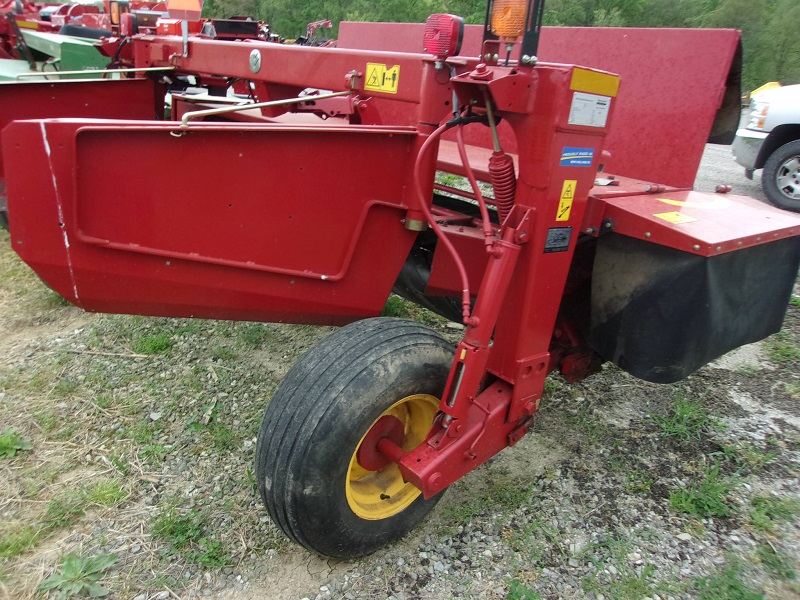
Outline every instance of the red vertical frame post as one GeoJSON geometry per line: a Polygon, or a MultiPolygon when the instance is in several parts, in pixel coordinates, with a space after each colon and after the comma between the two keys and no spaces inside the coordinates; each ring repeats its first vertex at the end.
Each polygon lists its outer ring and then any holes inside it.
{"type": "Polygon", "coordinates": [[[565,65],[539,65],[535,67],[492,67],[482,65],[454,80],[461,103],[469,102],[479,110],[489,97],[498,115],[511,123],[519,150],[519,171],[514,207],[502,226],[502,242],[496,242],[464,340],[459,344],[451,373],[440,406],[440,415],[425,442],[398,461],[404,476],[430,497],[524,435],[541,397],[550,359],[548,351],[589,194],[593,186],[620,79],[616,75],[565,65]]]}

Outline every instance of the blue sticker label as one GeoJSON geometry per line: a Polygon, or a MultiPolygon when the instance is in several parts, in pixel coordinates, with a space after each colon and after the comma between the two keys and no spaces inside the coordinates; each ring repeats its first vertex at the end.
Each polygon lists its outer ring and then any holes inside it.
{"type": "Polygon", "coordinates": [[[562,153],[560,161],[560,166],[585,167],[590,167],[594,156],[594,149],[588,148],[564,147],[562,153]]]}

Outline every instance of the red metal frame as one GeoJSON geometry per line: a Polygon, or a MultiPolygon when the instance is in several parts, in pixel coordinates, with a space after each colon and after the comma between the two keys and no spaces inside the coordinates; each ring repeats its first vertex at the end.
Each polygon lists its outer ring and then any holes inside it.
{"type": "MultiPolygon", "coordinates": [[[[733,30],[684,29],[664,28],[542,27],[538,56],[542,61],[580,65],[616,73],[621,77],[621,86],[615,109],[617,126],[609,131],[605,146],[610,155],[603,161],[607,171],[619,175],[686,188],[692,187],[705,144],[711,132],[715,114],[722,104],[727,90],[739,87],[726,85],[737,78],[735,61],[740,43],[739,33],[733,30]],[[681,152],[675,152],[675,139],[680,139],[681,152]]],[[[420,52],[425,24],[383,23],[378,27],[370,23],[342,22],[339,31],[339,47],[369,50],[392,50],[398,52],[420,52]]],[[[460,57],[481,56],[483,25],[466,25],[460,57]]],[[[467,131],[469,143],[489,148],[491,144],[485,131],[467,131]]],[[[514,140],[509,138],[506,150],[516,152],[514,140]]]]}
{"type": "MultiPolygon", "coordinates": [[[[244,79],[258,102],[293,98],[305,88],[350,92],[345,99],[303,109],[341,118],[304,126],[290,105],[269,105],[259,116],[232,116],[229,123],[88,120],[77,112],[72,119],[14,120],[2,133],[14,248],[54,289],[86,310],[337,324],[378,313],[425,221],[441,233],[429,285],[435,292],[462,295],[468,312],[470,296],[477,297],[458,348],[436,421],[424,444],[404,454],[392,435],[374,436],[380,453],[399,464],[405,477],[430,497],[524,435],[539,404],[548,372],[558,368],[574,381],[598,366],[569,309],[569,297],[583,282],[579,245],[608,229],[706,255],[800,234],[800,219],[736,200],[729,219],[717,220],[718,230],[681,226],[658,215],[660,208],[688,216],[708,212],[707,197],[662,185],[650,187],[659,194],[645,194],[646,182],[620,177],[618,186],[596,186],[595,177],[617,109],[618,76],[569,64],[480,64],[477,58],[453,58],[443,65],[430,55],[369,50],[296,47],[264,43],[143,35],[130,38],[134,67],[172,67],[171,79],[189,75],[218,86],[244,79]],[[480,150],[438,145],[449,118],[459,112],[451,127],[482,128],[465,122],[489,120],[489,107],[501,120],[502,146],[515,149],[516,195],[509,216],[497,226],[430,205],[436,168],[472,175],[470,164],[484,161],[480,150]],[[375,73],[391,74],[392,84],[376,85],[375,73]],[[122,155],[142,157],[133,169],[119,159],[122,155]],[[587,165],[570,158],[573,152],[586,157],[587,165]],[[460,107],[452,106],[455,91],[460,107]]],[[[697,121],[709,128],[714,111],[705,109],[697,121]]],[[[190,101],[179,102],[173,117],[185,117],[190,101]]],[[[695,160],[687,153],[682,171],[695,160]]]]}

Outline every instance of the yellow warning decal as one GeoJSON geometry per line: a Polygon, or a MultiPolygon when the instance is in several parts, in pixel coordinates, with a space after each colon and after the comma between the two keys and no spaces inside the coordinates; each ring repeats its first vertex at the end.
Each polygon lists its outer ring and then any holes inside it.
{"type": "Polygon", "coordinates": [[[575,195],[577,180],[565,180],[563,183],[556,219],[558,221],[568,221],[570,217],[571,209],[575,195]]]}
{"type": "Polygon", "coordinates": [[[366,75],[364,88],[366,90],[396,94],[398,90],[400,65],[395,65],[390,68],[385,64],[375,63],[367,63],[366,75]]]}
{"type": "Polygon", "coordinates": [[[39,28],[39,24],[35,22],[23,21],[17,21],[17,24],[19,28],[38,30],[39,28]]]}
{"type": "Polygon", "coordinates": [[[685,223],[694,222],[699,219],[677,212],[667,212],[663,213],[654,214],[653,216],[664,220],[674,224],[681,224],[685,223]]]}
{"type": "Polygon", "coordinates": [[[571,90],[607,96],[616,97],[618,93],[620,81],[619,76],[610,74],[576,67],[573,69],[570,87],[571,90]]]}

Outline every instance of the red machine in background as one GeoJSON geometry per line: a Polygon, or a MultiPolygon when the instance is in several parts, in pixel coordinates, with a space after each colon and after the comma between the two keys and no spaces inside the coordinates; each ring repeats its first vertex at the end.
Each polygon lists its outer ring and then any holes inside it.
{"type": "Polygon", "coordinates": [[[101,9],[100,4],[33,2],[26,0],[8,0],[0,5],[0,59],[25,58],[24,41],[21,37],[20,30],[28,30],[53,33],[63,32],[68,35],[97,39],[102,35],[111,35],[114,27],[118,28],[121,15],[128,13],[155,13],[151,17],[154,22],[156,15],[165,17],[166,3],[162,1],[124,0],[103,0],[101,9]]]}
{"type": "MultiPolygon", "coordinates": [[[[2,136],[12,246],[54,290],[87,311],[334,324],[348,324],[306,354],[287,376],[267,408],[255,452],[258,487],[273,520],[291,539],[325,556],[350,557],[368,553],[406,533],[429,512],[444,488],[529,432],[549,372],[560,371],[570,382],[591,375],[604,359],[647,381],[675,382],[728,350],[779,331],[800,263],[800,218],[740,196],[692,192],[689,186],[706,138],[736,129],[729,98],[738,98],[737,32],[696,32],[696,42],[720,42],[703,74],[714,96],[692,102],[693,135],[676,151],[679,127],[641,104],[653,82],[650,56],[620,54],[620,30],[604,30],[590,60],[619,61],[626,78],[597,66],[539,60],[543,2],[490,1],[476,56],[458,50],[470,40],[459,17],[434,14],[422,28],[417,52],[352,47],[322,48],[223,40],[189,34],[201,25],[156,25],[160,35],[128,29],[118,64],[137,71],[130,80],[0,85],[6,121],[2,136]],[[433,331],[400,319],[361,319],[378,315],[392,289],[467,326],[455,351],[433,331]],[[163,94],[188,82],[215,92],[233,89],[246,97],[173,94],[170,120],[163,120],[163,94]],[[114,108],[111,121],[86,113],[85,99],[101,95],[114,108]],[[467,177],[469,193],[434,181],[437,170],[467,177]],[[135,184],[125,182],[124,155],[147,156],[135,166],[135,184]],[[651,167],[661,182],[642,177],[649,156],[668,156],[651,167]],[[485,197],[478,180],[492,183],[493,197],[485,197]]],[[[393,25],[374,25],[386,43],[393,25]]]]}

